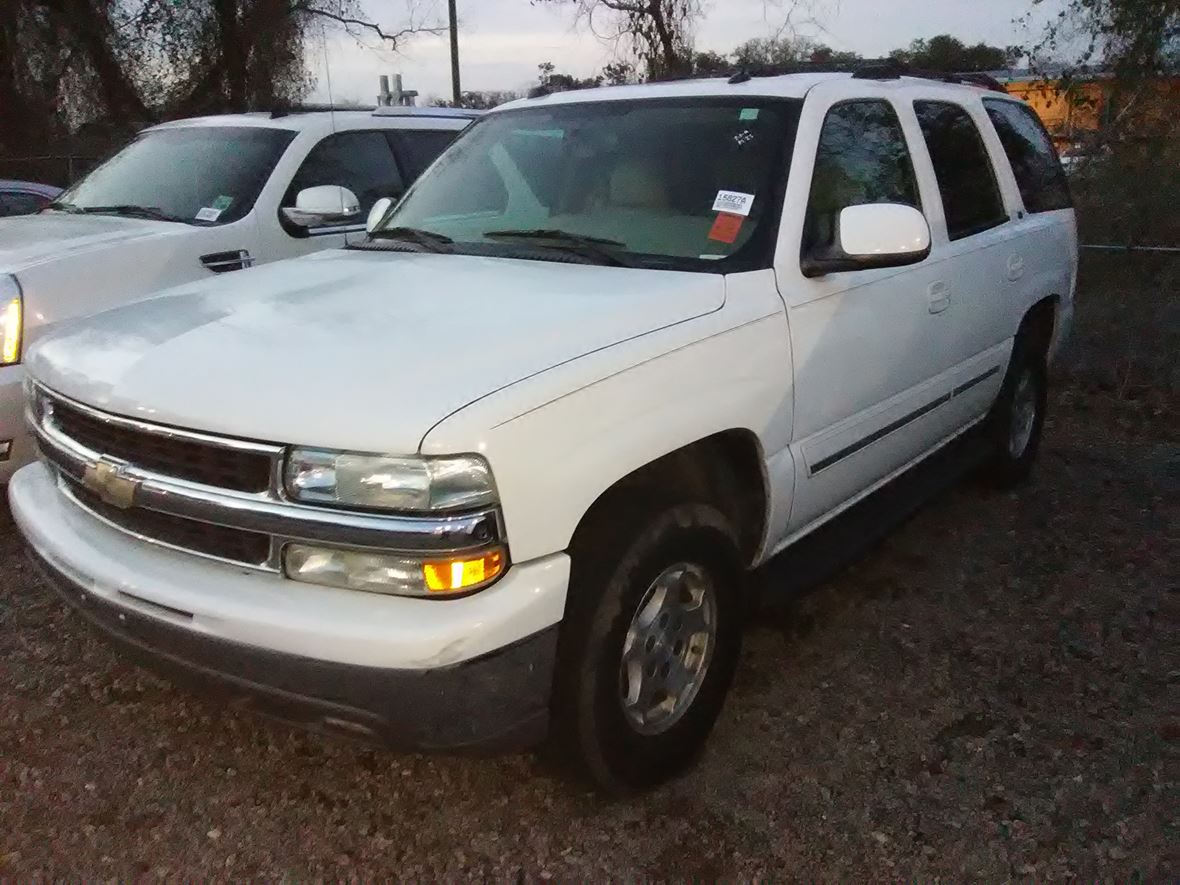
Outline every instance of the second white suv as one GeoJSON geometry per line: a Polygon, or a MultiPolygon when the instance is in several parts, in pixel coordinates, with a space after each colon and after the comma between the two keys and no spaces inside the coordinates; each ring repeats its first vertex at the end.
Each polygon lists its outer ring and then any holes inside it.
{"type": "Polygon", "coordinates": [[[242,114],[177,120],[146,129],[118,153],[59,196],[40,214],[0,219],[0,487],[34,452],[23,429],[21,352],[56,323],[134,301],[172,285],[363,240],[367,213],[378,199],[399,197],[410,183],[480,112],[463,110],[389,107],[370,111],[324,111],[242,114]]]}
{"type": "Polygon", "coordinates": [[[697,755],[722,707],[740,650],[746,573],[959,435],[977,427],[990,445],[992,475],[1011,483],[1031,469],[1044,419],[1048,362],[1069,328],[1076,269],[1075,215],[1050,141],[1026,105],[980,88],[874,72],[695,81],[566,93],[515,103],[484,116],[421,177],[363,245],[179,289],[46,338],[30,353],[31,414],[46,460],[19,471],[9,487],[13,516],[60,591],[109,636],[163,666],[196,674],[259,707],[320,728],[418,747],[520,746],[549,737],[559,752],[610,791],[650,787],[684,769],[697,755]]]}

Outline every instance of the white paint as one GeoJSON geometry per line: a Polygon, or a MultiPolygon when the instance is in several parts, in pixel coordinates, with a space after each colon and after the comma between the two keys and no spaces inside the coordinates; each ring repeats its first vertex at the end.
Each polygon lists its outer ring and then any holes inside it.
{"type": "Polygon", "coordinates": [[[842,251],[851,256],[863,256],[908,255],[922,252],[930,246],[930,230],[925,218],[916,208],[894,204],[867,204],[842,208],[839,218],[839,240],[842,251]]]}

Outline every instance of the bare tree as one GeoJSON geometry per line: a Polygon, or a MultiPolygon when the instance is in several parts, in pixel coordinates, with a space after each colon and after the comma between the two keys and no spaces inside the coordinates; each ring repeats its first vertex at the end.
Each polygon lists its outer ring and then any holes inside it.
{"type": "Polygon", "coordinates": [[[686,74],[691,71],[691,63],[694,26],[702,14],[702,0],[533,0],[538,3],[573,5],[579,18],[587,23],[593,33],[601,39],[620,45],[644,67],[649,80],[686,74]]]}
{"type": "Polygon", "coordinates": [[[395,50],[404,40],[420,33],[438,33],[445,28],[422,12],[422,0],[400,0],[396,27],[369,17],[359,0],[0,0],[0,151],[14,155],[36,145],[40,151],[90,119],[111,132],[113,141],[135,124],[170,116],[271,107],[298,101],[312,85],[305,61],[308,50],[318,50],[318,36],[332,28],[395,50]]]}
{"type": "MultiPolygon", "coordinates": [[[[704,0],[533,0],[534,3],[567,5],[574,8],[579,19],[586,22],[596,36],[621,48],[645,73],[648,79],[662,79],[688,75],[696,72],[715,73],[724,67],[725,59],[715,53],[695,53],[694,48],[695,26],[705,12],[704,0]]],[[[839,0],[763,0],[763,17],[771,36],[765,39],[774,42],[797,39],[799,29],[805,26],[822,29],[817,16],[821,10],[837,5],[839,0]]]]}

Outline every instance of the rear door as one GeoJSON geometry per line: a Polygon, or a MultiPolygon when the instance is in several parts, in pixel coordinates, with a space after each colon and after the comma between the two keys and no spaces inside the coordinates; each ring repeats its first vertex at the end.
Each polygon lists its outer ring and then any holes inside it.
{"type": "Polygon", "coordinates": [[[965,101],[942,92],[914,100],[912,106],[922,137],[925,161],[932,169],[940,197],[930,213],[934,229],[934,252],[944,269],[949,357],[952,368],[952,399],[943,413],[947,432],[986,413],[1000,387],[1015,327],[1009,292],[1011,281],[1022,275],[1022,234],[1017,217],[1018,209],[1012,189],[1004,186],[985,140],[983,127],[988,125],[978,101],[969,96],[965,101]]]}
{"type": "Polygon", "coordinates": [[[1010,296],[1014,317],[1020,317],[1033,303],[1049,296],[1056,296],[1061,300],[1064,313],[1068,313],[1073,288],[1077,256],[1076,224],[1067,180],[1050,137],[1032,109],[1020,102],[998,96],[983,98],[982,103],[1002,150],[996,162],[1010,169],[1020,200],[1017,225],[1022,237],[1012,245],[1010,255],[1021,272],[1012,279],[1010,296]]]}

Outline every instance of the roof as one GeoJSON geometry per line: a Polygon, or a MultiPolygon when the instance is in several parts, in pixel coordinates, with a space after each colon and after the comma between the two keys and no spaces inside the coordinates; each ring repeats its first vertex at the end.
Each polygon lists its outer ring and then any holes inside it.
{"type": "Polygon", "coordinates": [[[61,188],[51,185],[26,181],[0,179],[0,191],[21,191],[34,193],[48,197],[54,197],[61,192],[61,188]]]}
{"type": "MultiPolygon", "coordinates": [[[[814,87],[821,84],[857,79],[849,72],[786,73],[773,76],[752,76],[747,79],[721,78],[696,79],[622,86],[610,86],[557,92],[537,97],[517,100],[500,106],[493,113],[503,110],[550,105],[638,99],[723,96],[777,97],[801,99],[814,87]]],[[[968,90],[975,95],[986,88],[971,83],[954,83],[922,77],[901,75],[880,78],[864,76],[857,81],[866,84],[909,86],[919,84],[957,91],[968,90]]]]}
{"type": "Polygon", "coordinates": [[[294,110],[276,115],[266,112],[215,115],[174,120],[148,127],[144,131],[177,128],[220,127],[281,129],[300,132],[309,130],[320,131],[343,130],[367,128],[444,129],[450,130],[463,128],[479,112],[434,108],[379,108],[375,109],[324,110],[304,111],[294,110]],[[382,113],[386,111],[398,111],[398,113],[382,113]]]}

